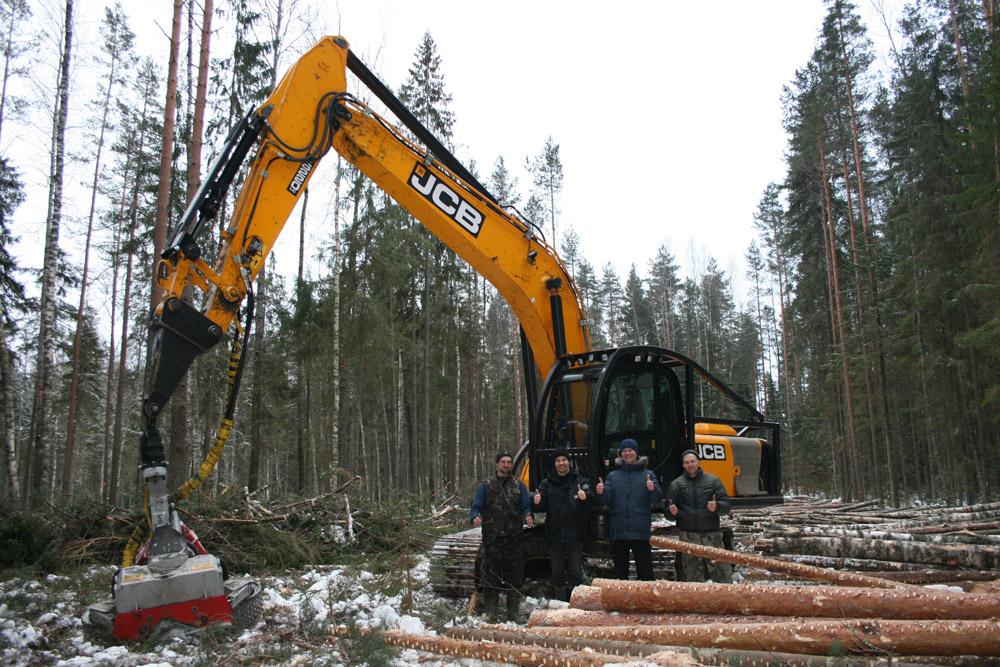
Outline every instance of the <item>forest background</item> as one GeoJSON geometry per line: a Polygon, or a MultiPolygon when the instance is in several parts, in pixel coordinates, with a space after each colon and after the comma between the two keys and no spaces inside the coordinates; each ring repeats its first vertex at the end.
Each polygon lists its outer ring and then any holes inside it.
{"type": "MultiPolygon", "coordinates": [[[[857,6],[844,0],[827,0],[813,51],[785,87],[782,102],[787,137],[785,178],[766,187],[745,222],[757,231],[735,275],[713,260],[685,273],[665,239],[645,239],[658,248],[648,265],[619,267],[588,262],[587,243],[559,213],[565,177],[557,134],[530,155],[507,155],[473,168],[496,196],[547,231],[573,275],[588,313],[595,348],[645,343],[672,348],[700,362],[783,426],[783,478],[788,491],[904,501],[942,499],[973,502],[999,497],[1000,347],[1000,196],[1000,51],[995,0],[920,0],[907,4],[892,29],[888,63],[881,69],[857,6]]],[[[48,147],[43,180],[11,153],[0,157],[0,420],[5,468],[0,493],[8,501],[37,506],[97,498],[128,508],[139,502],[137,474],[139,407],[147,351],[152,261],[233,123],[265,98],[288,60],[318,37],[299,30],[314,6],[291,0],[175,0],[170,61],[137,56],[134,32],[121,5],[107,5],[96,44],[76,44],[77,2],[3,0],[0,5],[3,87],[0,93],[0,147],[35,136],[48,147]],[[12,222],[31,187],[45,188],[48,206],[34,223],[45,230],[40,271],[19,265],[12,222]],[[64,203],[67,173],[84,180],[89,206],[68,212],[64,203]],[[70,92],[88,97],[86,120],[70,122],[70,92]],[[68,85],[80,66],[98,73],[92,90],[68,85]]],[[[237,487],[267,499],[323,493],[360,474],[358,492],[375,504],[402,494],[431,501],[469,497],[500,449],[515,449],[527,430],[516,321],[496,291],[355,170],[337,159],[320,197],[306,198],[284,233],[296,239],[297,260],[284,272],[271,260],[259,276],[257,320],[231,446],[210,486],[237,487]],[[323,220],[323,241],[306,244],[309,218],[323,220]]],[[[164,417],[173,484],[188,477],[212,442],[221,409],[226,351],[220,346],[197,363],[164,417]]],[[[454,146],[452,97],[431,32],[415,46],[408,76],[395,92],[444,143],[454,146]]]]}

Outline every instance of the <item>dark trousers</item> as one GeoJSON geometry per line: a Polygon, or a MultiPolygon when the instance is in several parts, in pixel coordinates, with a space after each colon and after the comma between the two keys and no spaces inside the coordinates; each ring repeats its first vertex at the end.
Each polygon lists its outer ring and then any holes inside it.
{"type": "Polygon", "coordinates": [[[480,573],[479,587],[487,600],[491,599],[495,600],[499,592],[505,592],[509,594],[519,596],[518,589],[523,585],[523,539],[521,535],[507,537],[498,537],[484,543],[484,556],[480,573]]]}
{"type": "Polygon", "coordinates": [[[575,587],[581,584],[583,580],[582,565],[583,540],[574,540],[563,542],[553,542],[548,544],[548,551],[551,569],[551,583],[559,597],[561,589],[570,589],[564,592],[566,596],[575,587]]]}
{"type": "Polygon", "coordinates": [[[630,550],[635,561],[638,580],[650,581],[654,579],[650,544],[648,540],[613,540],[612,549],[614,564],[614,575],[615,579],[628,580],[629,561],[629,554],[630,550]]]}

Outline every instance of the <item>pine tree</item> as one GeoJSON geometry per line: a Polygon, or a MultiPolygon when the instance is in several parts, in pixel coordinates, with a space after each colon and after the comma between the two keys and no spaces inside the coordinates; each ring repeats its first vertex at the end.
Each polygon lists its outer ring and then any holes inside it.
{"type": "Polygon", "coordinates": [[[559,153],[559,146],[549,135],[539,153],[533,160],[527,161],[527,167],[532,176],[536,194],[550,226],[552,237],[548,240],[552,248],[559,248],[556,222],[558,213],[557,196],[561,193],[564,179],[562,162],[559,153]]]}
{"type": "Polygon", "coordinates": [[[656,344],[663,347],[672,348],[676,347],[676,305],[680,285],[678,265],[666,245],[661,243],[654,258],[650,261],[649,274],[650,289],[649,290],[656,344]]]}

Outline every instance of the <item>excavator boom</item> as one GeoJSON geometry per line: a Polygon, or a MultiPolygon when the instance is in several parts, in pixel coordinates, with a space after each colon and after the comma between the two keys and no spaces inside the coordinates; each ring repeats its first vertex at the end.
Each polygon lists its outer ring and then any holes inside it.
{"type": "MultiPolygon", "coordinates": [[[[534,449],[527,448],[532,479],[546,462],[537,446],[587,436],[574,444],[582,469],[600,473],[597,449],[614,443],[617,414],[605,418],[607,402],[625,391],[632,405],[655,395],[650,410],[633,412],[650,416],[647,441],[664,452],[660,463],[667,461],[665,445],[694,439],[693,427],[683,417],[693,415],[693,394],[688,383],[686,410],[680,403],[680,385],[672,377],[679,358],[659,349],[629,348],[592,353],[584,308],[572,278],[538,228],[506,209],[406,108],[350,51],[343,37],[324,37],[294,63],[268,99],[235,127],[177,227],[155,270],[155,280],[165,293],[152,318],[153,343],[147,365],[139,462],[145,489],[146,524],[132,535],[115,582],[115,599],[90,608],[88,621],[111,628],[119,639],[134,639],[164,624],[187,626],[238,619],[246,607],[258,608],[259,585],[224,580],[221,565],[180,520],[174,505],[209,479],[231,431],[243,364],[242,349],[248,339],[254,304],[252,284],[322,159],[333,149],[366,176],[495,287],[508,302],[522,329],[522,350],[534,449]],[[196,357],[220,342],[229,331],[233,337],[227,398],[215,441],[197,475],[171,494],[166,487],[167,460],[157,424],[160,413],[196,357]],[[221,229],[219,252],[212,263],[204,258],[201,238],[223,207],[227,192],[248,157],[252,156],[231,217],[221,229]],[[348,92],[349,70],[399,118],[410,135],[348,92]],[[536,370],[548,377],[536,410],[536,370]]],[[[712,451],[722,452],[731,442],[722,438],[712,451]]]]}

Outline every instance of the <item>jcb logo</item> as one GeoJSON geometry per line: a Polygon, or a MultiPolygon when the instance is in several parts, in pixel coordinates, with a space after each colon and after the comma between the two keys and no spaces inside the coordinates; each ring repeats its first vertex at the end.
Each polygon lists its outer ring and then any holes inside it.
{"type": "Polygon", "coordinates": [[[436,177],[429,169],[418,163],[414,167],[409,180],[409,184],[426,199],[475,237],[478,237],[484,219],[484,215],[443,182],[436,177]]]}
{"type": "Polygon", "coordinates": [[[721,444],[699,444],[699,457],[703,460],[725,460],[726,458],[725,446],[721,444]]]}

